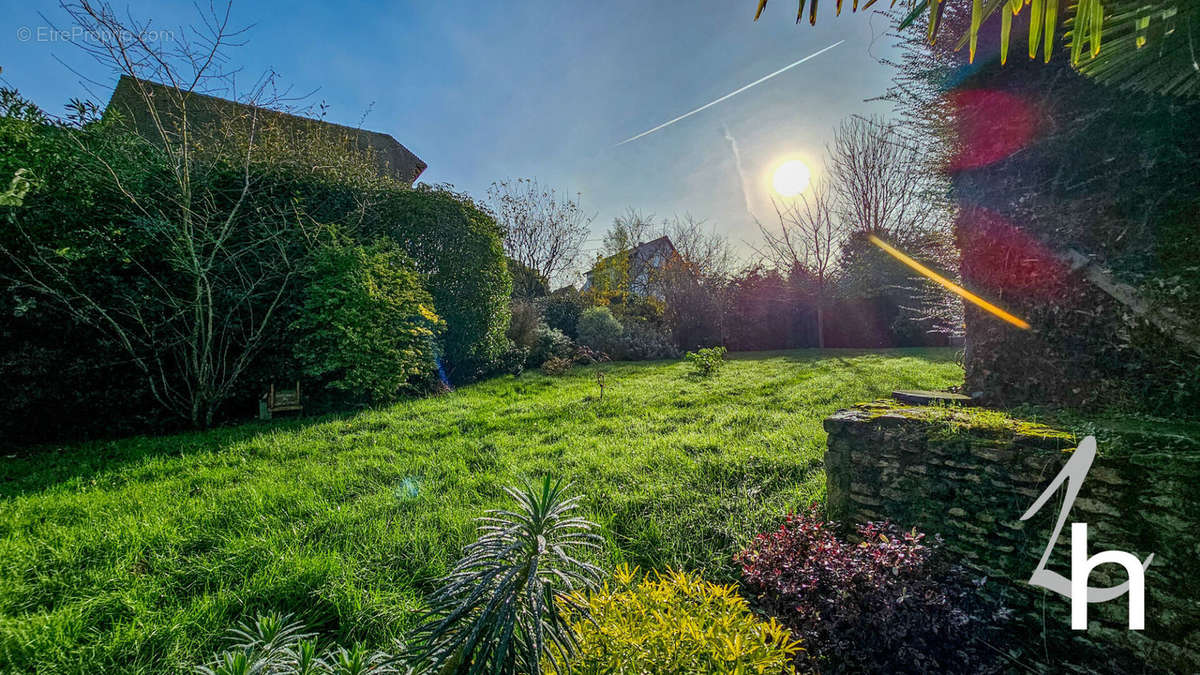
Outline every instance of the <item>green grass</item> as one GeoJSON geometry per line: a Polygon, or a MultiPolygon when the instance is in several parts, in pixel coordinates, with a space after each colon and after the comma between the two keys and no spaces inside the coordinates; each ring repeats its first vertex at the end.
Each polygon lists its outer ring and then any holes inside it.
{"type": "Polygon", "coordinates": [[[892,388],[937,388],[962,381],[950,350],[900,350],[883,353],[812,351],[735,355],[731,363],[709,379],[696,378],[684,362],[608,365],[606,397],[598,402],[593,368],[578,368],[557,379],[533,373],[483,382],[446,395],[341,417],[285,421],[171,436],[38,449],[28,457],[0,459],[0,672],[167,672],[184,670],[213,651],[227,626],[269,609],[296,613],[328,637],[385,647],[414,623],[424,595],[474,536],[473,517],[506,502],[501,487],[550,473],[567,478],[585,495],[584,514],[601,524],[608,543],[601,562],[692,569],[715,581],[735,580],[731,556],[756,533],[776,526],[784,514],[824,495],[822,418],[840,407],[885,395],[892,388]]]}

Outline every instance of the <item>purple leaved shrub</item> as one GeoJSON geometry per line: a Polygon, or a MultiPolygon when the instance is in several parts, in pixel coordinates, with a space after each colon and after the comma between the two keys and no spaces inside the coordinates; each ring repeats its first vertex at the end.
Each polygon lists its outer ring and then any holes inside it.
{"type": "Polygon", "coordinates": [[[869,523],[856,527],[857,543],[839,537],[833,523],[826,522],[814,507],[804,514],[790,515],[777,531],[760,535],[734,559],[741,565],[745,594],[759,610],[774,616],[802,641],[806,649],[797,655],[797,669],[824,673],[901,672],[979,673],[1001,670],[1000,628],[1008,613],[993,607],[977,593],[980,584],[936,552],[941,539],[927,544],[924,533],[901,530],[889,523],[869,523]]]}

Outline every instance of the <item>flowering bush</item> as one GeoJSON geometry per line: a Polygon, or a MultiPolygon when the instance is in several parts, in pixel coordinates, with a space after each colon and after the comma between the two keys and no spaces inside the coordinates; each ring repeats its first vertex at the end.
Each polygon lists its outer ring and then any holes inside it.
{"type": "Polygon", "coordinates": [[[637,570],[622,566],[613,573],[612,583],[591,594],[575,593],[565,599],[564,605],[571,608],[566,616],[575,633],[577,649],[559,673],[783,673],[801,647],[776,620],[760,621],[750,611],[745,601],[729,587],[714,585],[693,574],[674,571],[639,579],[637,570]]]}
{"type": "Polygon", "coordinates": [[[856,672],[986,672],[995,667],[995,649],[981,643],[988,624],[1004,617],[1003,612],[990,613],[963,571],[945,564],[917,531],[902,532],[888,523],[870,523],[857,527],[858,545],[840,539],[814,508],[804,515],[790,515],[777,532],[760,535],[734,559],[742,566],[744,585],[756,605],[777,618],[805,643],[806,650],[798,654],[797,667],[829,673],[856,672]]]}

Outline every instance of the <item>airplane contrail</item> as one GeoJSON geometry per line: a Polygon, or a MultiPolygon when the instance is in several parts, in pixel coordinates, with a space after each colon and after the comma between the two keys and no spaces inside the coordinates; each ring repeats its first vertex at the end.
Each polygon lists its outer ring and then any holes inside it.
{"type": "Polygon", "coordinates": [[[626,144],[662,129],[726,100],[776,76],[842,44],[846,40],[841,40],[828,46],[774,72],[691,111],[677,117],[673,119],[618,143],[614,147],[626,144]]]}
{"type": "Polygon", "coordinates": [[[749,193],[746,177],[739,148],[735,139],[729,130],[727,125],[723,123],[722,126],[724,137],[729,143],[735,163],[735,168],[738,175],[746,212],[753,218],[755,217],[751,208],[749,193]]]}

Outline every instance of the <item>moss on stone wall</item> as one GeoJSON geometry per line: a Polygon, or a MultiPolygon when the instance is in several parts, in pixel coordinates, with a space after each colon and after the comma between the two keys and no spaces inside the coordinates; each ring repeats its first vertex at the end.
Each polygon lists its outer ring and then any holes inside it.
{"type": "MultiPolygon", "coordinates": [[[[849,522],[884,519],[944,536],[947,549],[990,579],[984,589],[1018,611],[1030,641],[1051,640],[1034,651],[1040,655],[1052,644],[1072,646],[1048,651],[1088,660],[1115,644],[1158,669],[1193,672],[1200,669],[1200,584],[1200,540],[1192,529],[1200,522],[1200,434],[1185,426],[1158,427],[1153,423],[1107,424],[1064,416],[1050,424],[1029,421],[994,411],[969,408],[903,406],[891,401],[879,401],[839,412],[824,422],[829,435],[826,459],[828,509],[832,517],[849,522]],[[1152,552],[1156,557],[1147,574],[1147,629],[1139,633],[1125,630],[1127,604],[1124,599],[1090,607],[1091,628],[1085,633],[1069,631],[1069,602],[1061,597],[1026,584],[1044,550],[1061,503],[1055,498],[1028,522],[1019,518],[1057,474],[1084,433],[1096,434],[1101,449],[1067,521],[1089,523],[1089,551],[1126,550],[1143,559],[1152,552]]],[[[1065,527],[1047,567],[1068,576],[1069,529],[1065,527]]],[[[1093,572],[1093,586],[1120,582],[1111,564],[1093,572]]]]}

